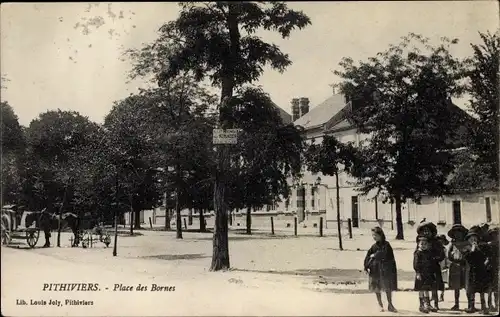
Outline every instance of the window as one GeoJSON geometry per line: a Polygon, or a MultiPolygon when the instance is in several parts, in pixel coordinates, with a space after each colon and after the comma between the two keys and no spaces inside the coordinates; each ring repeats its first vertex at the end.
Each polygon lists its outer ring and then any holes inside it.
{"type": "Polygon", "coordinates": [[[458,200],[456,200],[452,202],[453,218],[453,224],[461,224],[461,202],[458,200]]]}
{"type": "Polygon", "coordinates": [[[290,201],[288,197],[285,202],[285,210],[288,210],[290,201]]]}
{"type": "Polygon", "coordinates": [[[315,209],[315,193],[316,189],[315,187],[311,187],[311,209],[315,209]]]}
{"type": "Polygon", "coordinates": [[[491,209],[491,204],[490,197],[485,197],[486,213],[486,220],[487,222],[491,222],[492,218],[491,209]]]}

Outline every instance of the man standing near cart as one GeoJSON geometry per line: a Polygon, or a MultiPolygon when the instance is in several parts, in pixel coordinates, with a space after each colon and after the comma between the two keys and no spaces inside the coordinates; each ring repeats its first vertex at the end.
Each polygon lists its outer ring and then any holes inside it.
{"type": "Polygon", "coordinates": [[[45,239],[45,243],[43,247],[46,248],[50,247],[51,227],[51,215],[47,210],[47,208],[45,208],[41,211],[40,220],[40,226],[44,233],[45,239]]]}

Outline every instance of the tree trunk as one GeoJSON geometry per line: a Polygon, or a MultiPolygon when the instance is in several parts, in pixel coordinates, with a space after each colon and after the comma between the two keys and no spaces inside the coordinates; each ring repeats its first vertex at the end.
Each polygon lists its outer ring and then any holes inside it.
{"type": "Polygon", "coordinates": [[[59,209],[58,218],[58,228],[57,243],[57,247],[61,247],[61,241],[62,221],[62,212],[64,208],[65,203],[67,198],[67,193],[68,187],[67,185],[64,192],[63,199],[61,205],[59,209]]]}
{"type": "Polygon", "coordinates": [[[204,213],[204,209],[202,208],[203,209],[199,209],[200,215],[199,213],[200,228],[200,232],[204,232],[206,231],[205,220],[204,213]]]}
{"type": "Polygon", "coordinates": [[[402,205],[401,196],[398,194],[395,195],[396,215],[396,227],[397,231],[396,240],[404,240],[403,228],[402,217],[402,205]]]}
{"type": "Polygon", "coordinates": [[[167,191],[166,193],[165,191],[164,197],[165,215],[165,230],[171,230],[170,219],[170,211],[168,207],[167,191]]]}
{"type": "Polygon", "coordinates": [[[189,208],[188,213],[188,224],[190,227],[193,223],[193,217],[192,213],[193,209],[191,208],[189,208]]]}
{"type": "Polygon", "coordinates": [[[227,215],[224,202],[225,196],[225,184],[217,179],[214,188],[214,200],[215,218],[213,242],[213,250],[212,261],[210,271],[217,271],[225,269],[229,269],[230,265],[229,257],[228,234],[228,230],[227,215]]]}
{"type": "Polygon", "coordinates": [[[233,212],[231,209],[229,212],[229,216],[228,220],[229,226],[232,226],[233,224],[233,212]]]}
{"type": "Polygon", "coordinates": [[[251,207],[247,207],[246,218],[246,234],[252,235],[251,230],[252,221],[251,212],[251,207]]]}
{"type": "Polygon", "coordinates": [[[135,215],[134,220],[135,224],[134,222],[134,229],[141,229],[140,212],[140,210],[134,210],[135,215]]]}
{"type": "Polygon", "coordinates": [[[339,179],[338,172],[335,173],[336,187],[336,197],[337,217],[337,225],[338,231],[339,249],[342,250],[343,250],[342,238],[341,227],[340,207],[340,198],[339,179]]]}
{"type": "MultiPolygon", "coordinates": [[[[213,250],[212,261],[210,271],[217,271],[230,268],[229,256],[228,233],[228,217],[226,207],[226,185],[225,172],[227,168],[229,154],[226,146],[218,146],[217,155],[217,168],[215,177],[214,192],[214,201],[215,221],[213,243],[213,250]]],[[[230,44],[229,51],[229,55],[222,66],[221,105],[220,109],[226,106],[233,94],[235,83],[235,62],[240,54],[240,35],[238,25],[238,5],[228,1],[227,24],[229,35],[230,44]]],[[[222,122],[222,111],[219,112],[219,127],[224,129],[230,127],[227,122],[222,122]]]]}
{"type": "Polygon", "coordinates": [[[114,236],[113,256],[117,256],[117,245],[118,227],[118,204],[115,208],[114,219],[114,225],[115,229],[114,236]]]}
{"type": "Polygon", "coordinates": [[[176,237],[177,239],[181,239],[183,238],[182,233],[181,213],[181,210],[179,200],[179,193],[177,188],[176,190],[176,199],[175,203],[176,207],[176,237]]]}
{"type": "Polygon", "coordinates": [[[131,196],[129,195],[130,213],[129,219],[130,223],[130,235],[132,236],[134,232],[133,231],[134,217],[133,200],[131,196]]]}
{"type": "Polygon", "coordinates": [[[170,221],[171,221],[170,215],[171,213],[170,209],[165,208],[165,230],[170,231],[171,229],[170,221]]]}

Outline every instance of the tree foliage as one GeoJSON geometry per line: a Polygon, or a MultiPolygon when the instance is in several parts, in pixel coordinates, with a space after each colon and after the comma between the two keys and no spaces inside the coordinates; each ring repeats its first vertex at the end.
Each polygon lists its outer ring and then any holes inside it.
{"type": "Polygon", "coordinates": [[[74,193],[75,178],[81,165],[82,159],[74,159],[78,157],[83,158],[86,153],[82,152],[89,146],[97,141],[99,126],[76,112],[56,110],[58,111],[47,111],[31,122],[26,132],[27,148],[23,173],[24,178],[22,196],[22,200],[27,207],[39,210],[43,208],[56,209],[63,203],[65,195],[70,202],[74,193]]]}
{"type": "Polygon", "coordinates": [[[358,178],[360,191],[365,195],[373,190],[381,191],[392,201],[396,202],[397,237],[403,239],[401,212],[401,203],[408,199],[417,200],[423,195],[440,195],[447,192],[447,177],[453,169],[451,149],[457,146],[457,134],[468,121],[468,116],[451,103],[451,98],[463,94],[463,63],[450,54],[450,47],[458,41],[443,38],[441,44],[434,46],[430,45],[427,39],[411,33],[398,45],[391,45],[389,49],[356,65],[349,57],[340,62],[343,70],[334,72],[342,78],[341,89],[352,101],[352,111],[350,117],[362,133],[369,135],[369,142],[360,148],[359,152],[363,162],[353,169],[354,175],[358,178]]]}
{"type": "Polygon", "coordinates": [[[1,151],[1,187],[2,189],[1,204],[10,203],[16,203],[18,202],[21,185],[21,177],[22,161],[26,145],[24,133],[22,128],[19,123],[17,115],[14,112],[12,108],[7,102],[4,101],[0,103],[1,110],[0,117],[1,151]]]}
{"type": "Polygon", "coordinates": [[[473,113],[478,119],[479,123],[475,124],[471,134],[469,145],[471,151],[475,156],[474,161],[478,168],[485,171],[483,175],[490,179],[498,189],[499,173],[499,137],[500,133],[499,128],[499,104],[500,100],[499,95],[500,83],[499,79],[500,65],[500,37],[499,32],[493,34],[489,33],[480,33],[482,44],[471,44],[473,51],[473,57],[468,60],[469,66],[467,91],[471,96],[469,106],[473,113]]]}
{"type": "Polygon", "coordinates": [[[289,194],[288,178],[300,174],[300,159],[303,148],[303,141],[298,128],[291,125],[287,125],[283,123],[277,108],[268,95],[259,89],[251,87],[244,87],[238,91],[237,95],[232,99],[231,113],[224,113],[228,120],[241,129],[238,138],[238,144],[231,149],[231,155],[233,163],[229,174],[231,178],[229,194],[229,208],[247,208],[247,232],[251,233],[250,222],[250,210],[273,204],[283,198],[287,198],[289,194]]]}
{"type": "MultiPolygon", "coordinates": [[[[295,28],[301,29],[311,23],[309,19],[304,13],[288,9],[284,2],[213,2],[209,3],[181,3],[181,12],[176,20],[166,23],[161,27],[158,39],[138,52],[133,52],[132,56],[136,62],[131,75],[152,75],[160,86],[174,77],[186,73],[193,75],[195,80],[210,79],[213,86],[221,87],[221,101],[220,109],[227,107],[235,89],[244,84],[257,80],[266,66],[282,71],[291,64],[290,59],[276,45],[267,43],[255,35],[257,30],[266,30],[279,32],[286,39],[295,28]]],[[[215,173],[214,190],[214,206],[216,218],[215,222],[214,245],[211,270],[220,270],[230,267],[229,258],[226,213],[227,200],[226,189],[229,154],[226,147],[221,147],[217,154],[218,165],[215,173]]],[[[220,128],[232,127],[232,123],[219,116],[220,128]]]]}

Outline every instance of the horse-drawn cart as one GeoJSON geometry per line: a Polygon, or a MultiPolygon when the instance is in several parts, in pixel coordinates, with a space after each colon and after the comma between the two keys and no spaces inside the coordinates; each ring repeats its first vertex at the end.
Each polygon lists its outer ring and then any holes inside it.
{"type": "Polygon", "coordinates": [[[4,206],[1,210],[1,241],[2,245],[6,245],[10,244],[14,240],[25,240],[30,248],[34,248],[38,241],[40,234],[40,229],[38,226],[38,222],[35,221],[33,226],[29,227],[22,226],[24,219],[24,223],[26,223],[25,218],[31,216],[35,216],[30,212],[24,211],[19,218],[19,214],[16,210],[15,206],[4,206]]]}
{"type": "Polygon", "coordinates": [[[111,238],[108,230],[101,221],[100,222],[98,217],[87,211],[78,221],[78,235],[76,238],[76,242],[72,237],[70,240],[73,247],[79,246],[80,242],[83,248],[92,247],[98,242],[103,243],[107,248],[111,242],[111,238]]]}

